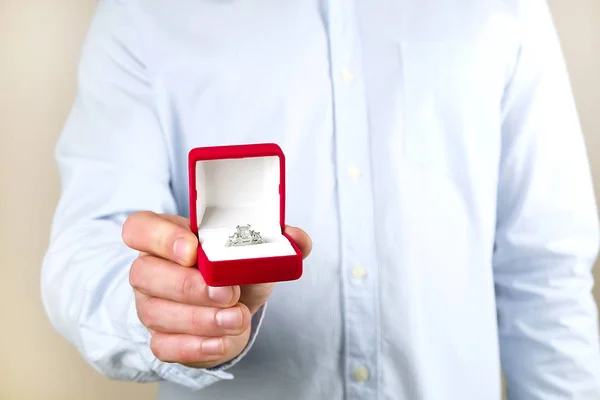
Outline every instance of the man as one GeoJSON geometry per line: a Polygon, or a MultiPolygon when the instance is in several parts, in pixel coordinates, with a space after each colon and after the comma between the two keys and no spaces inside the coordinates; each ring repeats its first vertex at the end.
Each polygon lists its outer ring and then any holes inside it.
{"type": "Polygon", "coordinates": [[[597,212],[584,145],[559,44],[546,3],[542,0],[382,1],[229,1],[101,0],[83,49],[77,99],[56,150],[63,186],[42,275],[44,305],[53,324],[97,371],[113,379],[160,382],[160,399],[328,399],[499,400],[502,369],[510,399],[600,399],[600,356],[591,270],[598,250],[597,212]],[[298,281],[242,287],[208,288],[195,267],[197,241],[189,228],[187,152],[196,146],[277,142],[287,155],[287,231],[307,256],[304,276],[298,281]]]}

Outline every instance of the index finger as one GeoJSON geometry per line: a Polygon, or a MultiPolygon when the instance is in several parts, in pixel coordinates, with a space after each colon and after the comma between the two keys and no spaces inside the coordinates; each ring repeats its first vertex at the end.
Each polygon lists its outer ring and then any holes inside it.
{"type": "Polygon", "coordinates": [[[124,223],[122,231],[122,238],[127,246],[138,251],[148,253],[164,259],[172,261],[184,266],[192,266],[196,264],[197,251],[198,241],[196,237],[187,226],[184,218],[175,216],[165,216],[147,211],[132,213],[124,223]]]}

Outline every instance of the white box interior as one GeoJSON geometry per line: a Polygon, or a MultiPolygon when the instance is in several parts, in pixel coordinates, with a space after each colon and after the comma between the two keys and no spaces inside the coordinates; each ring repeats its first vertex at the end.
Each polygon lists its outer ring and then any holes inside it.
{"type": "Polygon", "coordinates": [[[294,255],[295,251],[289,241],[281,232],[280,219],[280,197],[279,193],[280,175],[279,157],[275,156],[201,161],[196,162],[196,184],[197,196],[196,205],[199,241],[209,260],[217,261],[294,255]],[[235,232],[237,225],[249,225],[254,230],[259,232],[265,243],[245,246],[226,247],[227,239],[235,232]]]}

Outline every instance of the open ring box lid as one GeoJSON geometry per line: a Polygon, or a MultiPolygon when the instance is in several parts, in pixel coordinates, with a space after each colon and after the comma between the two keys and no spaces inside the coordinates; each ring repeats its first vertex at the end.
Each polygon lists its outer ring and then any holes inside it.
{"type": "Polygon", "coordinates": [[[238,145],[193,148],[189,153],[190,224],[199,241],[198,254],[198,267],[209,286],[225,286],[296,280],[302,275],[302,254],[291,238],[283,233],[285,225],[285,157],[279,146],[275,144],[248,144],[238,145]],[[234,234],[238,225],[250,225],[251,229],[260,233],[265,243],[230,247],[225,246],[229,237],[234,234]]]}

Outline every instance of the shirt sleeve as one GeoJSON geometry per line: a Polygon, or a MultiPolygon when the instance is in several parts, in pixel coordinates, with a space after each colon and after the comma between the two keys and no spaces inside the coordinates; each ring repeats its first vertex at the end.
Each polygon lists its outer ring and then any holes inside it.
{"type": "Polygon", "coordinates": [[[121,238],[122,224],[130,213],[140,210],[150,210],[159,213],[178,213],[170,187],[169,142],[165,138],[153,102],[152,90],[143,58],[136,40],[134,24],[124,5],[115,0],[103,0],[99,4],[88,32],[82,52],[78,77],[78,93],[56,148],[56,157],[60,174],[62,189],[52,225],[49,246],[42,265],[41,292],[44,306],[54,328],[77,348],[85,360],[99,372],[112,379],[148,382],[164,379],[197,390],[220,380],[234,378],[227,370],[241,359],[251,347],[261,324],[264,306],[253,317],[250,342],[242,354],[231,362],[212,369],[195,369],[172,363],[164,363],[155,358],[149,347],[150,334],[137,317],[132,289],[129,284],[129,268],[137,253],[126,247],[121,238]]]}
{"type": "Polygon", "coordinates": [[[520,46],[512,77],[506,91],[503,107],[503,129],[497,210],[497,232],[494,261],[501,354],[508,396],[510,400],[600,399],[600,358],[598,338],[597,309],[592,293],[593,279],[592,270],[598,251],[599,235],[598,216],[586,149],[559,42],[547,4],[544,0],[515,1],[520,25],[520,46]]]}

